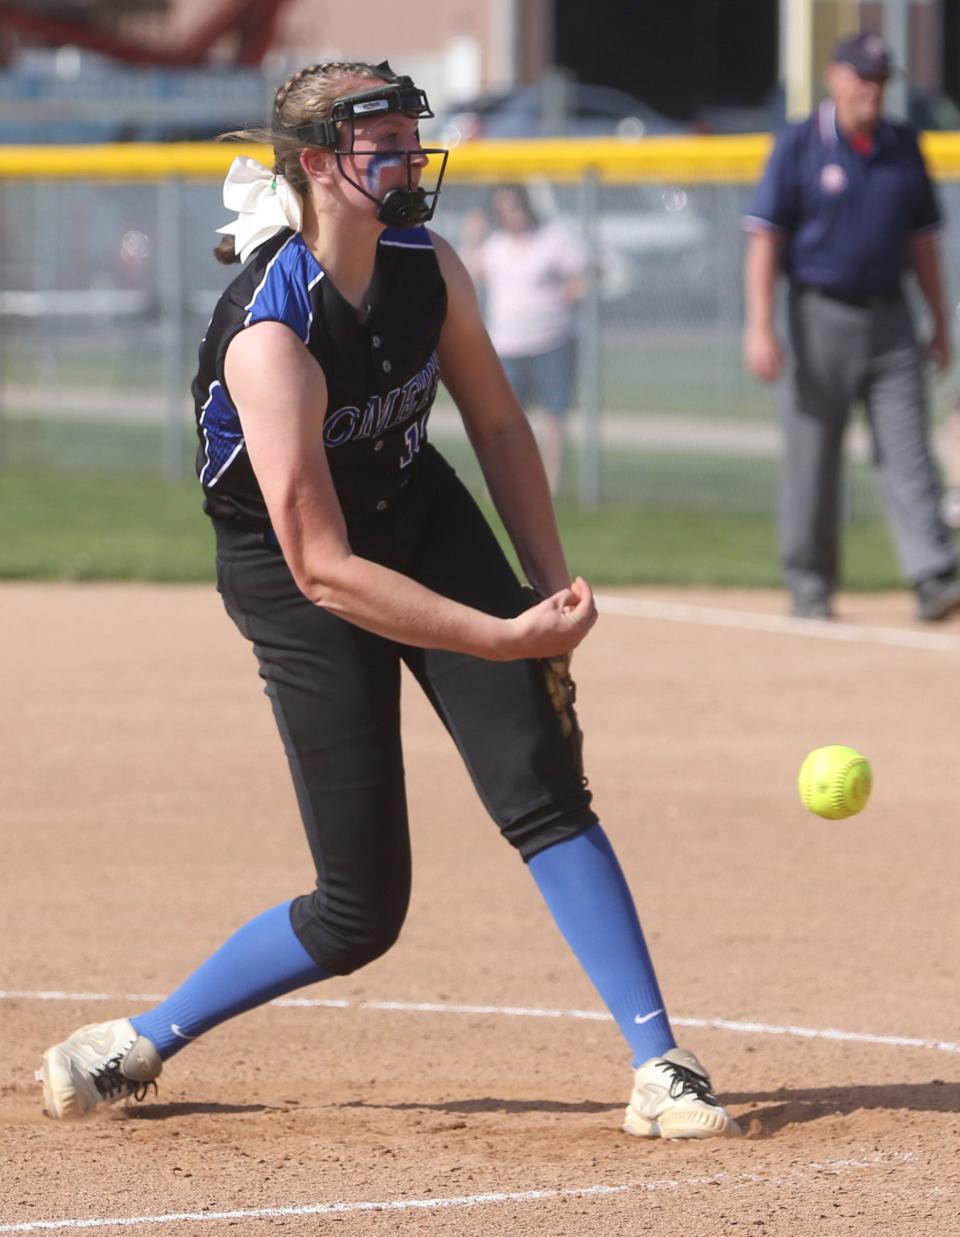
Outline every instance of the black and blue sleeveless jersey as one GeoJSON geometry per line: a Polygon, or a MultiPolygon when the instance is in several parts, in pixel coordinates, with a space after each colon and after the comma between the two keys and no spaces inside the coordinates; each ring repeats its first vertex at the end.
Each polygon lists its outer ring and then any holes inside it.
{"type": "Polygon", "coordinates": [[[257,249],[219,300],[200,349],[198,372],[193,382],[198,436],[197,470],[205,495],[204,508],[210,516],[268,525],[269,517],[244,444],[243,429],[224,380],[224,359],[228,344],[241,329],[261,321],[283,322],[302,339],[323,370],[328,387],[327,409],[316,431],[322,433],[335,488],[347,519],[387,512],[415,471],[439,379],[437,345],[446,310],[446,290],[429,232],[419,229],[386,229],[380,237],[365,319],[341,296],[299,234],[286,230],[257,249]]]}

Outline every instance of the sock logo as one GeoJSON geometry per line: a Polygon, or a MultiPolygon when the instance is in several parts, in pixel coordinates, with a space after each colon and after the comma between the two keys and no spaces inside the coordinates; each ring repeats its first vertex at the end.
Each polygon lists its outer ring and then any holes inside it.
{"type": "Polygon", "coordinates": [[[187,1041],[192,1041],[195,1037],[185,1034],[176,1023],[170,1024],[170,1029],[177,1038],[187,1041]]]}
{"type": "Polygon", "coordinates": [[[644,1015],[639,1014],[635,1016],[634,1021],[636,1025],[642,1025],[650,1021],[654,1018],[664,1013],[664,1009],[661,1007],[649,1013],[644,1015]]]}

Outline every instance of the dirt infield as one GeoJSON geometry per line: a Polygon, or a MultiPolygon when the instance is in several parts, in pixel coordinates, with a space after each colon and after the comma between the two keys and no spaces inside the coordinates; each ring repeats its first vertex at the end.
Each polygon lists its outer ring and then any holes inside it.
{"type": "Polygon", "coordinates": [[[171,987],[247,917],[310,886],[311,868],[281,750],[250,654],[209,588],[0,585],[4,657],[0,753],[3,898],[0,902],[0,1232],[119,1231],[186,1237],[203,1233],[668,1234],[915,1234],[960,1232],[960,946],[957,719],[960,624],[920,629],[904,596],[845,599],[838,625],[787,624],[778,594],[644,591],[612,597],[575,663],[595,803],[632,883],[681,1041],[701,1055],[748,1136],[717,1144],[646,1144],[618,1132],[630,1078],[622,1041],[540,905],[535,887],[486,818],[446,736],[410,680],[405,685],[405,729],[415,867],[413,903],[404,936],[393,953],[356,975],[317,986],[223,1026],[168,1064],[156,1099],[72,1126],[46,1120],[33,1074],[43,1048],[83,1023],[134,1012],[171,987]],[[804,813],[795,794],[796,769],[807,750],[828,742],[850,743],[871,756],[877,781],[868,811],[850,822],[826,823],[804,813]]]}

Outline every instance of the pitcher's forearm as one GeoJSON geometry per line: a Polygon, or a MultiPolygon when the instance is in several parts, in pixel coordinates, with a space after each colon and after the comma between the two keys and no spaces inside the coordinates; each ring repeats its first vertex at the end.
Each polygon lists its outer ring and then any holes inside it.
{"type": "Polygon", "coordinates": [[[508,660],[511,656],[511,632],[508,622],[439,595],[400,573],[351,553],[338,558],[311,563],[307,552],[297,583],[310,601],[341,618],[377,635],[411,646],[461,652],[491,660],[508,660]]]}
{"type": "Polygon", "coordinates": [[[570,585],[571,576],[560,538],[546,476],[535,440],[526,417],[503,423],[487,438],[474,444],[491,497],[509,535],[528,580],[544,597],[570,585]]]}

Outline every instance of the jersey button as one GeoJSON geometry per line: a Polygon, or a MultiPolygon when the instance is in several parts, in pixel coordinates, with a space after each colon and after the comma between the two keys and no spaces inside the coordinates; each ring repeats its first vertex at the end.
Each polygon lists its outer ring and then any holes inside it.
{"type": "Polygon", "coordinates": [[[386,499],[380,499],[376,505],[376,509],[378,512],[382,512],[386,510],[388,505],[386,499]]]}
{"type": "Polygon", "coordinates": [[[378,452],[382,450],[384,446],[384,440],[379,440],[374,443],[374,452],[378,452]]]}
{"type": "Polygon", "coordinates": [[[385,373],[390,373],[392,368],[391,363],[387,360],[382,361],[382,368],[385,373]]]}
{"type": "Polygon", "coordinates": [[[373,348],[379,348],[381,344],[381,339],[379,335],[373,334],[371,341],[373,348]]]}

